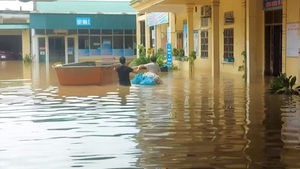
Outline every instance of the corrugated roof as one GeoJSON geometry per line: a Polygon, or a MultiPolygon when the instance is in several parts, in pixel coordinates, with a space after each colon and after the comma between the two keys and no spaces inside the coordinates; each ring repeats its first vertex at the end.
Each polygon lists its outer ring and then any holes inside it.
{"type": "Polygon", "coordinates": [[[94,13],[113,14],[122,14],[120,13],[134,14],[136,13],[134,9],[130,6],[130,2],[128,1],[77,1],[71,0],[69,1],[63,1],[43,2],[37,2],[37,6],[36,6],[38,11],[44,13],[85,13],[90,14],[94,13]]]}

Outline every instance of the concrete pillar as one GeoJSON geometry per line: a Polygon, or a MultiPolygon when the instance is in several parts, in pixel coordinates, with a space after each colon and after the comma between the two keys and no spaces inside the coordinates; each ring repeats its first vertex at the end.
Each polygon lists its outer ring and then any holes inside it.
{"type": "Polygon", "coordinates": [[[74,52],[75,62],[79,62],[79,50],[78,52],[79,47],[78,40],[78,36],[75,36],[74,39],[74,52]]]}
{"type": "Polygon", "coordinates": [[[146,24],[145,31],[145,46],[147,50],[148,48],[152,47],[150,44],[150,43],[152,39],[152,37],[150,35],[150,26],[149,28],[146,24]]]}
{"type": "Polygon", "coordinates": [[[257,17],[259,17],[259,16],[256,11],[256,9],[258,1],[251,0],[247,0],[246,5],[246,14],[247,18],[246,27],[246,42],[247,62],[247,83],[251,83],[250,82],[255,80],[256,76],[257,63],[256,58],[258,54],[257,50],[258,34],[258,29],[257,31],[258,25],[256,24],[262,24],[260,23],[259,23],[257,17]]]}
{"type": "Polygon", "coordinates": [[[45,48],[46,52],[45,61],[46,65],[49,65],[50,58],[48,57],[50,57],[49,52],[49,38],[47,35],[45,38],[45,48]]]}
{"type": "Polygon", "coordinates": [[[136,18],[136,43],[138,47],[141,43],[141,22],[140,22],[138,14],[136,16],[137,20],[136,18]]]}
{"type": "Polygon", "coordinates": [[[31,47],[31,53],[33,57],[34,55],[34,60],[32,61],[36,62],[39,62],[39,57],[38,52],[39,54],[38,49],[38,39],[35,34],[35,29],[32,29],[31,32],[31,44],[32,42],[31,47]]]}
{"type": "Polygon", "coordinates": [[[150,35],[150,28],[147,23],[145,19],[145,41],[146,53],[149,47],[150,49],[152,46],[151,47],[150,43],[152,39],[152,37],[150,35]]]}
{"type": "Polygon", "coordinates": [[[211,21],[212,25],[212,76],[215,77],[219,77],[220,71],[220,48],[219,43],[220,39],[219,38],[219,34],[220,30],[219,25],[220,19],[219,21],[219,16],[220,0],[213,0],[211,1],[212,5],[211,21]]]}
{"type": "Polygon", "coordinates": [[[23,59],[26,54],[31,54],[30,45],[30,37],[31,39],[30,34],[30,30],[28,29],[24,29],[26,30],[22,30],[22,57],[23,59]]]}
{"type": "Polygon", "coordinates": [[[171,37],[170,35],[170,41],[172,45],[173,48],[177,46],[177,38],[176,29],[175,18],[175,14],[173,13],[169,13],[169,21],[170,33],[171,37]]]}
{"type": "Polygon", "coordinates": [[[243,14],[243,36],[244,34],[243,38],[244,46],[244,51],[246,51],[246,29],[247,31],[246,26],[246,20],[247,22],[246,16],[247,18],[246,13],[246,0],[242,0],[242,6],[244,11],[243,14]]]}
{"type": "Polygon", "coordinates": [[[145,44],[144,44],[146,49],[147,51],[147,49],[152,47],[150,41],[151,43],[152,39],[150,32],[150,27],[147,26],[145,22],[145,44]]]}
{"type": "Polygon", "coordinates": [[[187,14],[187,23],[188,33],[187,31],[188,36],[187,41],[188,41],[187,52],[188,56],[194,49],[194,35],[193,37],[194,31],[193,15],[194,9],[194,4],[187,4],[186,8],[187,14]]]}
{"type": "Polygon", "coordinates": [[[157,51],[160,47],[161,49],[162,43],[161,42],[162,38],[161,34],[162,30],[161,25],[156,25],[155,28],[155,35],[156,33],[155,42],[156,42],[155,47],[155,51],[157,51]]]}

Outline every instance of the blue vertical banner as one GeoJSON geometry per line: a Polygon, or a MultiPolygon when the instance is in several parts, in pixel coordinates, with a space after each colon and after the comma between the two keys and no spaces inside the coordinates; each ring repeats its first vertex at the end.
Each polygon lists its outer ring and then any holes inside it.
{"type": "Polygon", "coordinates": [[[166,51],[167,57],[167,66],[170,67],[171,67],[173,63],[172,62],[173,58],[172,60],[172,44],[171,43],[167,43],[167,53],[166,51]]]}

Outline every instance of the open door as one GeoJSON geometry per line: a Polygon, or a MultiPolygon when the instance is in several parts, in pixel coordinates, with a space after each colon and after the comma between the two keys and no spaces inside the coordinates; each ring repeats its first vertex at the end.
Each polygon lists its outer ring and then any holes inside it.
{"type": "Polygon", "coordinates": [[[276,76],[280,74],[281,71],[282,73],[282,26],[280,25],[274,25],[270,26],[266,26],[265,31],[265,75],[276,76]]]}

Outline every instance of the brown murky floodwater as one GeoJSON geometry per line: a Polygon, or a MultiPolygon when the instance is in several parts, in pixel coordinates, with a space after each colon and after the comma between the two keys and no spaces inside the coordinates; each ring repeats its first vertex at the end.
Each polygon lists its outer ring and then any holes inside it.
{"type": "Polygon", "coordinates": [[[138,86],[120,87],[115,84],[108,86],[60,86],[51,66],[42,64],[24,65],[19,61],[1,61],[0,66],[0,169],[58,169],[79,168],[90,169],[127,168],[172,169],[176,168],[217,169],[300,169],[300,98],[296,96],[291,97],[267,94],[268,79],[259,80],[247,87],[240,76],[222,75],[219,80],[211,78],[209,74],[197,73],[193,76],[186,75],[181,71],[162,74],[164,84],[153,87],[138,86]]]}

